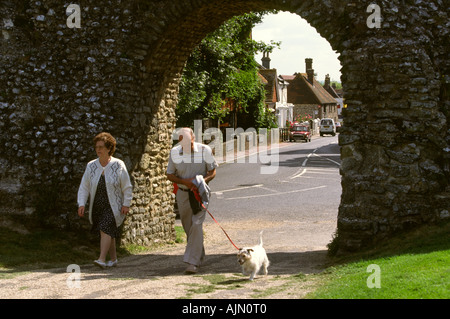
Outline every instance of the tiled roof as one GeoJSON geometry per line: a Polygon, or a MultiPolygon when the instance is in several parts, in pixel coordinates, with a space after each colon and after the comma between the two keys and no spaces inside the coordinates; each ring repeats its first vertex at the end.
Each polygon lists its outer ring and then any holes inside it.
{"type": "Polygon", "coordinates": [[[311,84],[308,79],[306,73],[298,73],[295,75],[280,75],[283,79],[289,82],[293,82],[295,79],[299,79],[304,82],[312,95],[317,99],[317,103],[322,104],[337,104],[336,99],[331,96],[315,78],[313,79],[313,83],[311,84]]]}

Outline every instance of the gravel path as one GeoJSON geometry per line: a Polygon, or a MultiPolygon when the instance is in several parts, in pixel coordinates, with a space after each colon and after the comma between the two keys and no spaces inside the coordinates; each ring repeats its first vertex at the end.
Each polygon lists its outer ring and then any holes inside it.
{"type": "Polygon", "coordinates": [[[259,231],[264,229],[264,244],[271,263],[268,276],[257,276],[252,283],[240,273],[240,267],[236,260],[236,251],[216,224],[210,218],[204,225],[207,258],[197,275],[184,275],[185,264],[181,263],[184,250],[184,244],[169,245],[148,253],[119,258],[119,265],[115,268],[103,270],[89,264],[80,266],[79,280],[65,268],[35,271],[16,275],[9,279],[0,279],[0,298],[7,299],[11,298],[26,299],[30,298],[59,299],[96,299],[126,298],[143,299],[206,298],[225,299],[268,298],[287,299],[304,297],[312,288],[316,279],[311,274],[320,272],[326,260],[326,245],[330,240],[335,227],[335,221],[325,221],[317,225],[315,230],[311,232],[311,225],[301,225],[286,221],[279,223],[247,221],[224,223],[222,225],[239,246],[244,241],[246,246],[257,244],[259,231]],[[302,227],[309,228],[308,236],[305,236],[301,247],[288,241],[291,230],[299,231],[302,227]],[[79,287],[70,286],[79,283],[79,287]]]}

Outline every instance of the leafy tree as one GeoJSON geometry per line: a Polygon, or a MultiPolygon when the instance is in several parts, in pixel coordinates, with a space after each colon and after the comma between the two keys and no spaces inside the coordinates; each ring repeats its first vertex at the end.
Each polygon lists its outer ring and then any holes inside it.
{"type": "Polygon", "coordinates": [[[263,86],[258,76],[258,66],[254,58],[255,53],[264,51],[270,52],[280,44],[272,41],[270,45],[252,40],[249,35],[254,26],[262,21],[262,17],[268,12],[260,12],[258,13],[250,13],[235,17],[229,20],[214,32],[206,36],[197,48],[195,48],[188,60],[181,80],[178,106],[176,111],[177,117],[177,126],[191,126],[195,118],[202,118],[221,119],[229,113],[229,109],[224,107],[227,101],[232,100],[239,107],[239,111],[247,113],[254,118],[255,127],[261,127],[270,121],[265,111],[264,100],[265,94],[263,86]]]}

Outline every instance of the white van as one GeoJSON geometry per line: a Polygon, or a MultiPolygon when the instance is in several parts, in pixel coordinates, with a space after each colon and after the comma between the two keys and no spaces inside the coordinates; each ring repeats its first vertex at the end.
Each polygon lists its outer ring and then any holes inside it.
{"type": "Polygon", "coordinates": [[[325,134],[330,134],[333,136],[337,135],[336,134],[336,128],[334,120],[330,118],[325,118],[321,120],[320,125],[320,136],[322,136],[325,134]]]}

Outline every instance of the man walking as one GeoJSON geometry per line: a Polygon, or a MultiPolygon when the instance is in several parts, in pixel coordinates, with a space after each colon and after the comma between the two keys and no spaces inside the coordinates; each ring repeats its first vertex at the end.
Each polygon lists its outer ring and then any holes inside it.
{"type": "Polygon", "coordinates": [[[187,236],[187,243],[183,261],[188,264],[185,274],[196,274],[204,258],[205,252],[203,242],[203,221],[205,220],[206,212],[203,208],[199,210],[195,202],[193,191],[198,190],[195,184],[196,176],[201,175],[207,184],[215,177],[218,165],[213,156],[210,146],[195,142],[195,136],[191,128],[182,128],[179,132],[179,143],[171,150],[166,174],[169,180],[173,182],[176,192],[176,198],[183,228],[187,236]]]}

